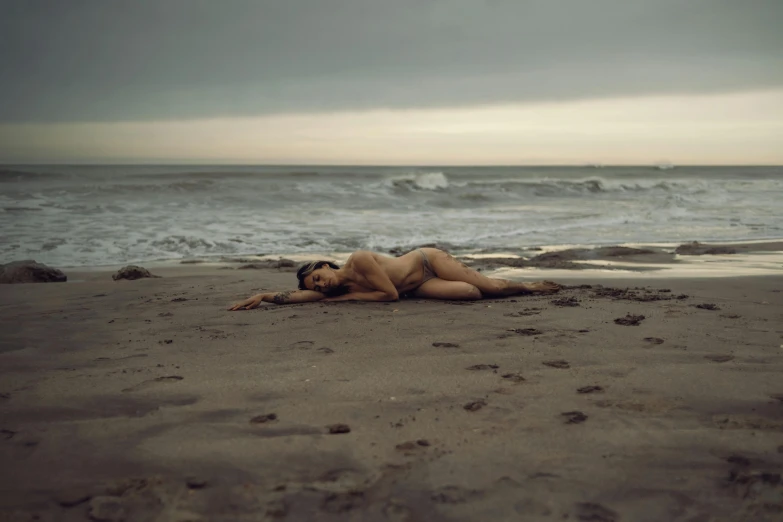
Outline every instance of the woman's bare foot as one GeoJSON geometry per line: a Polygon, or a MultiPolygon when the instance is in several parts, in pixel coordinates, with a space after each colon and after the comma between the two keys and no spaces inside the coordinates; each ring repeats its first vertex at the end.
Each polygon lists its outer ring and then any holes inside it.
{"type": "Polygon", "coordinates": [[[556,293],[560,291],[562,287],[558,284],[550,281],[540,281],[542,282],[526,283],[522,283],[521,285],[528,293],[540,295],[552,294],[556,293]]]}

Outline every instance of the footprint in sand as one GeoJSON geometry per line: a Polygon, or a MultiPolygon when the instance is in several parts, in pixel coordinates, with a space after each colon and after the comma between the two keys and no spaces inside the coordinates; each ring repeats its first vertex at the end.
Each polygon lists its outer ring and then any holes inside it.
{"type": "Polygon", "coordinates": [[[275,422],[279,419],[276,413],[271,413],[257,416],[251,418],[249,422],[252,424],[257,424],[275,422]]]}
{"type": "Polygon", "coordinates": [[[351,431],[350,427],[346,424],[334,424],[327,426],[328,434],[343,434],[350,433],[351,431]]]}
{"type": "Polygon", "coordinates": [[[642,315],[634,315],[628,314],[622,318],[617,318],[613,321],[618,325],[631,326],[638,326],[646,317],[642,315]]]}
{"type": "Polygon", "coordinates": [[[463,407],[466,411],[473,412],[477,411],[487,405],[486,401],[482,399],[478,399],[480,400],[473,401],[466,404],[463,407]]]}
{"type": "Polygon", "coordinates": [[[293,349],[305,350],[309,350],[313,347],[314,343],[313,341],[309,341],[305,340],[307,341],[300,341],[290,344],[289,347],[293,349]]]}
{"type": "Polygon", "coordinates": [[[517,384],[525,381],[525,379],[521,374],[517,373],[508,373],[503,375],[502,374],[502,378],[509,381],[517,384]]]}
{"type": "Polygon", "coordinates": [[[605,507],[600,504],[592,503],[578,503],[575,507],[575,512],[578,520],[598,522],[615,522],[619,520],[619,515],[612,510],[605,507]]]}
{"type": "Polygon", "coordinates": [[[734,359],[735,359],[735,357],[731,355],[708,355],[703,358],[718,363],[722,363],[730,361],[734,359]]]}
{"type": "Polygon", "coordinates": [[[131,387],[120,390],[123,392],[133,392],[138,391],[152,387],[158,385],[158,384],[175,382],[183,380],[183,377],[175,375],[170,376],[166,376],[160,377],[153,379],[147,380],[140,383],[131,387]]]}
{"type": "Polygon", "coordinates": [[[395,447],[396,450],[402,452],[407,456],[415,454],[415,452],[420,451],[430,446],[430,442],[425,439],[420,439],[415,441],[409,441],[398,444],[395,447]]]}
{"type": "Polygon", "coordinates": [[[499,368],[499,366],[495,364],[475,364],[477,365],[470,366],[465,369],[472,371],[490,370],[494,370],[498,368],[499,368]]]}
{"type": "Polygon", "coordinates": [[[543,332],[537,329],[533,328],[525,328],[521,329],[510,329],[507,331],[511,332],[526,336],[535,336],[543,334],[543,332]]]}
{"type": "Polygon", "coordinates": [[[588,416],[580,411],[572,411],[561,413],[561,416],[566,417],[566,424],[578,424],[583,422],[587,420],[588,416]]]}
{"type": "Polygon", "coordinates": [[[543,364],[547,366],[559,369],[566,369],[570,368],[570,364],[567,361],[563,360],[552,360],[550,361],[545,361],[541,364],[543,364]]]}

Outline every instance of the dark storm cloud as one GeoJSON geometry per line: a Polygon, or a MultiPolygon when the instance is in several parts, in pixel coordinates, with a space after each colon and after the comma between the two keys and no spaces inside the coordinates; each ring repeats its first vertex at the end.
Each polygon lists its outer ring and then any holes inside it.
{"type": "Polygon", "coordinates": [[[354,109],[436,107],[649,94],[721,92],[783,85],[783,1],[779,0],[273,0],[93,0],[0,0],[0,121],[108,121],[208,117],[354,109]]]}

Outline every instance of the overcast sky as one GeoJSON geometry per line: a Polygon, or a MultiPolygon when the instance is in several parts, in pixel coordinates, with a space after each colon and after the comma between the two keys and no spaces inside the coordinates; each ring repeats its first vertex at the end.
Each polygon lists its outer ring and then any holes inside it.
{"type": "Polygon", "coordinates": [[[163,161],[340,162],[450,163],[449,145],[475,149],[457,162],[497,163],[498,154],[516,163],[532,163],[543,142],[528,130],[531,124],[545,125],[553,162],[580,161],[588,150],[573,148],[573,130],[590,133],[584,119],[590,117],[596,131],[590,146],[596,161],[645,163],[658,157],[700,163],[715,163],[702,149],[721,145],[736,124],[733,139],[747,142],[747,151],[735,144],[728,160],[744,163],[783,162],[783,153],[771,144],[783,128],[783,0],[138,0],[118,2],[102,0],[0,0],[0,161],[163,161]],[[615,112],[622,105],[626,116],[640,110],[659,134],[642,133],[634,144],[645,157],[616,152],[617,140],[625,134],[615,118],[608,122],[594,108],[615,112]],[[676,130],[721,110],[728,99],[733,108],[722,116],[717,134],[704,127],[692,151],[683,151],[676,130]],[[386,148],[376,142],[373,157],[367,158],[367,133],[382,140],[390,132],[402,135],[386,148]],[[414,143],[432,147],[433,155],[406,155],[405,147],[414,143]],[[290,122],[324,131],[303,136],[290,122]],[[219,124],[221,137],[194,141],[193,134],[211,135],[219,124]],[[275,137],[276,153],[255,142],[275,137]],[[566,109],[567,114],[552,128],[551,116],[566,109]],[[101,151],[88,146],[98,135],[104,142],[101,151]],[[127,144],[128,128],[137,129],[139,137],[127,144]],[[697,118],[685,109],[701,103],[697,118]],[[649,110],[654,105],[670,115],[666,118],[649,110]],[[248,144],[243,150],[231,145],[238,140],[248,144]]]}

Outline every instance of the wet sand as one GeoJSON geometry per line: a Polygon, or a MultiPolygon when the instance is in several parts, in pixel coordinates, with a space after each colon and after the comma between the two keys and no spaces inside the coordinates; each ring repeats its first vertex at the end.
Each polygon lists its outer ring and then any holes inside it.
{"type": "Polygon", "coordinates": [[[554,297],[521,297],[473,302],[408,300],[392,303],[340,303],[275,306],[244,312],[227,312],[226,305],[257,291],[292,288],[293,274],[280,269],[228,270],[217,266],[191,265],[153,270],[163,278],[113,282],[110,272],[68,273],[71,283],[6,285],[0,293],[0,520],[241,521],[245,520],[468,521],[486,520],[689,521],[782,520],[783,501],[783,276],[697,279],[568,279],[569,289],[554,297]]]}

